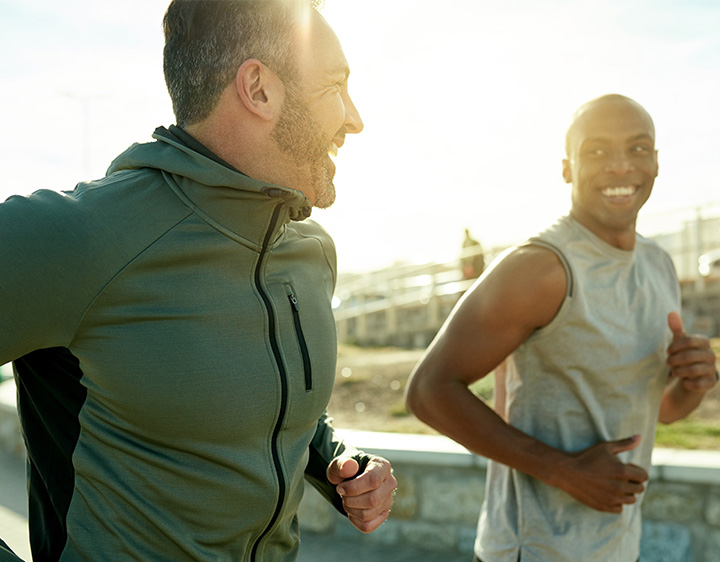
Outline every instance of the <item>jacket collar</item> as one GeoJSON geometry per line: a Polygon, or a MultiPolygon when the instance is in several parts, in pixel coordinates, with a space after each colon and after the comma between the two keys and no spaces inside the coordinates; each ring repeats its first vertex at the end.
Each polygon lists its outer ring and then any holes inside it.
{"type": "Polygon", "coordinates": [[[299,221],[309,218],[312,208],[306,196],[300,191],[256,180],[244,174],[219,158],[201,144],[190,137],[197,144],[189,147],[186,139],[163,127],[159,127],[153,134],[155,142],[135,144],[114,160],[108,171],[108,175],[122,170],[155,169],[163,174],[171,187],[199,214],[223,230],[227,230],[241,237],[254,246],[262,244],[276,208],[281,206],[270,241],[276,240],[285,224],[292,220],[299,221]]]}

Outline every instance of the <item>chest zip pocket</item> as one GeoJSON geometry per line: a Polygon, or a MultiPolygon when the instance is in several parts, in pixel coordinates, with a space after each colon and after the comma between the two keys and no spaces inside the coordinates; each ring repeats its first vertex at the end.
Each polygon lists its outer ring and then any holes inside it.
{"type": "Polygon", "coordinates": [[[312,391],[312,368],[308,349],[300,320],[299,304],[296,297],[292,292],[288,296],[290,302],[295,329],[302,358],[305,381],[305,387],[306,391],[312,391]]]}

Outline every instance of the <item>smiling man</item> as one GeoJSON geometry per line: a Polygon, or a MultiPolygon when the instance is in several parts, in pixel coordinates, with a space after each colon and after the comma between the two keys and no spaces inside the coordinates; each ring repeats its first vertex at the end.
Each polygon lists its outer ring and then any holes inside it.
{"type": "MultiPolygon", "coordinates": [[[[113,162],[106,177],[62,194],[43,190],[28,197],[11,197],[0,209],[0,364],[13,360],[18,390],[18,407],[27,448],[31,546],[35,560],[71,562],[83,560],[292,562],[299,548],[297,512],[306,478],[362,532],[373,532],[388,516],[396,483],[388,460],[358,452],[338,439],[325,412],[334,381],[337,348],[331,300],[336,278],[334,245],[326,232],[309,218],[312,206],[329,207],[335,198],[333,160],[347,133],[359,133],[364,126],[348,92],[349,67],[337,37],[309,0],[173,0],[165,16],[164,69],[178,125],[155,130],[154,142],[133,145],[113,162]]],[[[17,560],[0,540],[0,560],[17,560]]]]}
{"type": "Polygon", "coordinates": [[[638,559],[641,527],[640,507],[650,467],[656,421],[671,422],[688,415],[717,380],[715,357],[706,338],[686,335],[679,316],[680,292],[670,257],[654,243],[635,233],[637,214],[650,195],[658,170],[653,120],[640,105],[624,96],[608,95],[591,101],[577,111],[567,134],[563,176],[571,186],[571,213],[542,233],[500,258],[464,296],[414,371],[407,389],[408,407],[422,420],[489,460],[486,497],[481,513],[475,552],[481,562],[515,562],[523,560],[550,562],[634,562],[638,559]],[[502,364],[506,379],[496,377],[506,394],[505,404],[496,404],[498,414],[471,392],[467,387],[502,364]]]}
{"type": "Polygon", "coordinates": [[[632,250],[635,242],[635,223],[638,212],[650,196],[658,170],[658,160],[654,142],[655,134],[653,121],[647,112],[639,105],[630,99],[618,96],[607,96],[586,104],[576,114],[566,136],[566,149],[567,157],[563,162],[563,176],[566,182],[572,184],[572,214],[575,219],[609,244],[624,249],[632,250]]]}

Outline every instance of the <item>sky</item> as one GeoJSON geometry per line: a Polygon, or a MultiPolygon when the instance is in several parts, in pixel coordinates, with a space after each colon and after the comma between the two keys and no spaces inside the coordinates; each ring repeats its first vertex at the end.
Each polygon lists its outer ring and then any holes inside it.
{"type": "MultiPolygon", "coordinates": [[[[335,237],[340,271],[363,272],[396,264],[451,260],[458,254],[466,227],[487,249],[520,242],[568,211],[570,190],[560,177],[565,131],[574,110],[593,97],[614,92],[630,96],[645,106],[655,120],[661,170],[652,196],[642,213],[638,230],[649,234],[676,229],[699,209],[719,209],[720,181],[720,3],[716,0],[444,0],[326,0],[323,14],[336,31],[351,67],[350,92],[366,126],[360,135],[349,135],[336,160],[337,202],[328,210],[314,210],[313,217],[335,237]]],[[[168,0],[0,0],[0,107],[4,108],[0,141],[0,198],[42,188],[68,190],[79,181],[103,176],[111,160],[133,142],[147,142],[154,128],[174,121],[162,74],[162,19],[168,0]]]]}

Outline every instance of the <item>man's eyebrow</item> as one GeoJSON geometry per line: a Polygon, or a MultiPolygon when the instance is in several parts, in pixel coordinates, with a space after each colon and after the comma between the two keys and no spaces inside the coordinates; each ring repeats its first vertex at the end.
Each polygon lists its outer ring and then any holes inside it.
{"type": "Polygon", "coordinates": [[[350,77],[350,69],[348,65],[342,64],[330,69],[330,75],[335,76],[342,76],[346,80],[350,77]]]}
{"type": "Polygon", "coordinates": [[[636,136],[631,139],[633,141],[644,140],[648,140],[654,142],[655,139],[652,135],[645,133],[636,136]]]}
{"type": "MultiPolygon", "coordinates": [[[[582,145],[593,143],[609,143],[610,139],[603,137],[591,137],[582,140],[581,146],[582,145]]],[[[651,135],[646,133],[642,133],[628,139],[631,142],[642,140],[648,140],[654,143],[654,137],[651,135]]]]}
{"type": "Polygon", "coordinates": [[[610,142],[609,139],[601,137],[593,137],[589,138],[582,139],[581,146],[587,145],[585,144],[599,143],[601,144],[610,142]]]}

